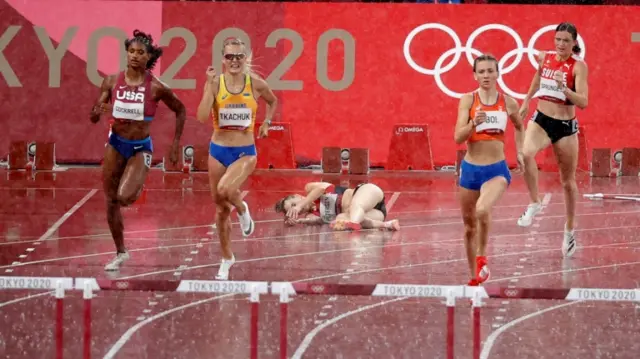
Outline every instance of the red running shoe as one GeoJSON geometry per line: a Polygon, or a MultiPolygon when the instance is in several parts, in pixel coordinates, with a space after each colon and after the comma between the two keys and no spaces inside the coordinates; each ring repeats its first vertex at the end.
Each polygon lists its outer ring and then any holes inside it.
{"type": "Polygon", "coordinates": [[[477,268],[476,271],[476,279],[480,282],[478,283],[482,283],[486,281],[490,278],[490,271],[488,267],[487,262],[486,256],[477,256],[476,259],[477,268]]]}

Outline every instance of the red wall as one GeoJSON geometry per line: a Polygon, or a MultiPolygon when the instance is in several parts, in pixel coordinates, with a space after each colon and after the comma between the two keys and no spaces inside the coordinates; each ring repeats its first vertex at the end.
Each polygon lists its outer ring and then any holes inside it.
{"type": "MultiPolygon", "coordinates": [[[[640,53],[640,44],[631,44],[631,32],[640,30],[633,22],[640,17],[640,9],[636,7],[380,4],[145,2],[28,1],[12,0],[0,2],[0,29],[6,33],[13,24],[22,27],[2,52],[19,80],[20,86],[8,84],[5,76],[10,70],[5,67],[0,75],[0,118],[6,129],[0,133],[0,155],[5,155],[10,139],[51,140],[56,141],[58,161],[99,161],[103,153],[107,129],[106,121],[92,126],[87,116],[99,91],[87,77],[87,59],[96,53],[88,46],[91,33],[102,27],[113,26],[130,34],[134,27],[151,32],[157,41],[169,28],[182,27],[189,31],[197,42],[192,55],[174,78],[195,80],[192,84],[172,86],[188,107],[189,118],[182,143],[207,143],[212,126],[198,124],[193,118],[201,94],[206,66],[212,63],[213,38],[227,27],[240,28],[250,36],[257,69],[267,77],[288,57],[296,59],[281,78],[294,81],[294,88],[275,91],[281,102],[276,121],[292,122],[294,149],[298,159],[320,160],[322,146],[370,147],[373,164],[386,162],[393,125],[397,123],[425,123],[430,125],[431,146],[435,165],[451,164],[456,160],[453,133],[458,99],[442,92],[432,75],[418,73],[409,65],[403,53],[403,46],[410,32],[421,24],[436,23],[448,26],[458,35],[463,47],[474,30],[494,22],[511,28],[518,34],[525,49],[537,29],[569,20],[576,24],[584,42],[589,69],[590,103],[586,110],[577,110],[580,124],[587,127],[587,140],[590,147],[606,146],[614,148],[640,144],[635,130],[638,114],[629,104],[640,89],[634,73],[640,53]],[[51,65],[33,26],[43,27],[57,48],[63,34],[72,26],[78,27],[58,70],[51,65]],[[326,89],[316,77],[323,76],[334,82],[343,78],[346,45],[330,36],[323,52],[318,40],[328,32],[343,33],[352,43],[352,65],[347,71],[354,79],[342,89],[326,89]],[[303,47],[281,38],[275,47],[265,46],[269,37],[275,38],[277,29],[285,29],[280,36],[297,39],[303,47]],[[59,71],[60,85],[49,84],[50,73],[59,71]],[[320,65],[327,59],[326,76],[320,65]]],[[[424,68],[433,69],[439,57],[455,44],[444,31],[431,29],[418,34],[411,43],[410,54],[424,68]]],[[[514,39],[504,31],[492,30],[479,35],[471,47],[501,57],[517,47],[514,39]]],[[[468,92],[475,88],[470,65],[463,54],[451,70],[440,76],[444,85],[457,92],[468,92]]],[[[158,160],[166,151],[174,132],[174,119],[163,104],[152,130],[158,160]]],[[[502,75],[508,88],[520,94],[526,92],[535,69],[524,55],[511,72],[502,75]]],[[[117,71],[119,41],[105,37],[98,47],[98,67],[102,75],[117,71]]],[[[168,83],[167,69],[185,49],[185,41],[175,37],[168,45],[155,73],[168,83]]],[[[537,50],[553,49],[551,30],[538,39],[534,45],[537,50]]],[[[515,60],[512,56],[503,64],[508,67],[515,60]]],[[[450,57],[441,64],[448,66],[450,57]]],[[[509,134],[509,147],[514,144],[509,134]]]]}

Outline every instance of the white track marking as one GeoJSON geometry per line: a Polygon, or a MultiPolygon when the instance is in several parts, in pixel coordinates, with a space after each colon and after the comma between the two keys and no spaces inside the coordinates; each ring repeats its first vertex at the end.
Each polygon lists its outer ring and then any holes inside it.
{"type": "MultiPolygon", "coordinates": [[[[445,208],[441,209],[431,209],[427,210],[407,211],[396,211],[395,214],[402,214],[423,213],[435,213],[450,212],[454,212],[459,213],[461,209],[457,208],[445,208]]],[[[521,208],[523,207],[522,203],[517,205],[499,205],[491,207],[493,210],[501,208],[503,209],[514,208],[521,208]]],[[[556,206],[560,206],[564,207],[565,203],[550,203],[547,207],[556,206]]],[[[593,201],[577,201],[576,204],[580,204],[593,203],[593,201]]]]}
{"type": "Polygon", "coordinates": [[[74,213],[92,197],[97,191],[96,189],[93,189],[88,193],[69,210],[44,233],[37,241],[48,240],[53,233],[58,230],[59,227],[74,213]]]}
{"type": "MultiPolygon", "coordinates": [[[[205,228],[210,228],[212,225],[198,225],[194,226],[176,227],[162,228],[147,230],[123,231],[124,235],[147,233],[154,232],[158,232],[178,230],[194,229],[205,228]]],[[[87,239],[99,237],[111,237],[110,233],[103,233],[101,234],[81,235],[73,236],[55,237],[50,240],[78,239],[87,239]]],[[[0,242],[0,246],[7,245],[30,243],[36,242],[39,240],[26,240],[23,241],[0,242]]],[[[264,223],[283,222],[283,219],[274,219],[272,220],[265,220],[253,221],[256,223],[264,223]]],[[[232,222],[232,225],[238,225],[240,222],[232,222]]],[[[111,238],[106,239],[111,240],[111,238]]]]}
{"type": "Polygon", "coordinates": [[[36,298],[47,295],[51,295],[55,292],[53,291],[50,291],[46,292],[36,294],[30,295],[29,295],[4,302],[0,303],[0,307],[1,307],[17,303],[19,302],[28,300],[36,298]]]}
{"type": "Polygon", "coordinates": [[[108,359],[113,358],[116,354],[130,339],[132,335],[142,327],[151,322],[158,319],[175,312],[212,301],[231,296],[236,294],[224,294],[226,295],[217,296],[193,302],[170,309],[159,313],[143,320],[128,329],[118,340],[110,349],[104,357],[104,359],[108,359]]]}
{"type": "Polygon", "coordinates": [[[524,321],[551,311],[584,302],[582,301],[574,301],[570,302],[557,305],[553,306],[545,309],[536,311],[523,316],[509,322],[503,325],[499,328],[491,333],[485,340],[480,356],[480,359],[484,359],[488,358],[490,352],[493,346],[499,335],[506,331],[512,327],[524,321]]]}
{"type": "MultiPolygon", "coordinates": [[[[20,263],[19,266],[31,265],[65,260],[86,258],[112,254],[113,251],[65,257],[60,257],[20,263]]],[[[326,232],[303,234],[299,234],[287,236],[280,236],[257,238],[249,240],[242,239],[232,240],[232,242],[242,242],[244,243],[252,241],[267,240],[287,241],[286,237],[296,237],[295,241],[300,242],[299,238],[303,236],[313,236],[317,234],[332,233],[333,232],[326,232]],[[278,239],[283,237],[286,239],[278,239]]],[[[190,247],[197,247],[201,245],[200,243],[195,243],[191,244],[186,244],[159,246],[131,249],[130,252],[139,252],[158,249],[164,249],[190,247]]],[[[401,245],[418,245],[422,244],[435,245],[444,245],[448,243],[462,240],[457,238],[455,239],[421,242],[404,243],[401,245]]],[[[585,229],[576,229],[577,232],[637,228],[638,227],[621,226],[619,227],[609,227],[585,229]]],[[[176,271],[174,269],[170,269],[140,274],[129,277],[124,277],[123,279],[137,278],[143,276],[167,273],[176,271]]],[[[217,266],[221,263],[214,263],[200,266],[188,267],[183,270],[191,270],[217,266]]],[[[517,237],[527,234],[517,233],[515,234],[506,234],[493,236],[497,238],[502,237],[517,237]]],[[[310,252],[308,253],[291,254],[290,256],[302,256],[326,252],[310,252]]],[[[549,231],[537,233],[541,235],[546,234],[564,233],[562,231],[549,231]]],[[[626,241],[621,243],[613,243],[606,246],[621,246],[628,243],[626,241]]],[[[0,269],[11,268],[18,266],[11,264],[9,265],[0,266],[0,269]]],[[[237,261],[237,263],[260,260],[262,258],[255,258],[249,260],[237,261]]],[[[355,249],[342,249],[340,250],[333,250],[325,253],[332,253],[335,251],[347,251],[355,249]]],[[[383,246],[372,246],[364,248],[369,249],[381,248],[383,246]]],[[[397,244],[388,244],[384,247],[397,246],[397,244]]],[[[212,241],[202,243],[209,245],[214,243],[212,241]]],[[[263,259],[272,259],[280,257],[266,257],[263,259]]],[[[309,241],[310,244],[315,241],[309,241]]],[[[535,246],[539,248],[542,246],[535,246]]]]}
{"type": "Polygon", "coordinates": [[[393,194],[386,205],[387,211],[387,213],[391,212],[392,209],[401,193],[402,192],[394,192],[393,194]]]}
{"type": "MultiPolygon", "coordinates": [[[[245,260],[236,260],[236,264],[265,260],[291,258],[303,256],[322,254],[360,251],[370,249],[397,247],[420,245],[427,245],[441,243],[454,242],[459,241],[459,245],[463,245],[462,240],[458,238],[445,240],[405,243],[389,244],[360,247],[321,251],[282,255],[277,256],[253,258],[245,260]]],[[[129,279],[167,273],[174,273],[175,269],[164,270],[138,274],[120,278],[121,279],[129,279]]],[[[554,251],[558,249],[554,246],[553,248],[534,251],[528,250],[524,252],[510,253],[495,255],[491,257],[499,257],[535,253],[540,253],[554,251]]],[[[219,263],[209,264],[187,267],[180,270],[183,271],[213,267],[221,265],[219,263]]],[[[585,229],[575,230],[582,232],[587,231],[612,230],[611,226],[601,228],[585,229]]],[[[442,264],[462,261],[462,259],[447,260],[434,262],[430,262],[430,264],[442,264]]],[[[497,235],[492,238],[505,237],[509,237],[526,236],[526,233],[515,234],[497,235]]],[[[344,275],[344,273],[340,273],[313,278],[318,279],[327,278],[344,275]]],[[[619,243],[614,244],[587,246],[581,248],[586,248],[611,246],[619,243]]],[[[405,268],[419,265],[410,265],[396,266],[392,268],[405,268]]],[[[365,273],[369,271],[377,271],[374,269],[353,272],[355,273],[365,273]]],[[[564,233],[564,231],[553,231],[548,233],[564,233]]],[[[635,242],[623,242],[626,244],[635,242]]],[[[624,229],[629,227],[620,227],[624,229]]]]}
{"type": "MultiPolygon", "coordinates": [[[[125,235],[132,234],[178,230],[205,228],[211,228],[210,224],[202,225],[179,227],[163,228],[148,230],[126,231],[124,233],[125,235]]],[[[404,225],[403,228],[433,227],[438,226],[457,225],[461,225],[463,221],[452,221],[448,222],[441,222],[410,225],[404,225]]],[[[575,216],[577,217],[594,216],[610,215],[635,214],[640,213],[640,210],[636,211],[606,212],[583,213],[575,216]]],[[[103,234],[83,235],[75,236],[59,237],[51,238],[56,240],[67,239],[71,239],[112,236],[109,232],[103,234]]],[[[491,220],[494,222],[507,222],[516,220],[520,217],[511,217],[509,218],[500,218],[491,220]]],[[[23,243],[29,243],[38,242],[37,241],[26,241],[4,242],[0,243],[0,246],[5,245],[9,245],[23,243]]],[[[282,222],[282,219],[275,219],[269,220],[253,221],[256,223],[282,222]]],[[[560,215],[548,216],[541,216],[538,218],[565,218],[564,214],[560,215]]],[[[335,231],[328,231],[324,232],[317,232],[313,234],[322,234],[335,233],[335,231]]],[[[361,230],[364,232],[378,232],[378,230],[373,229],[371,230],[361,230]]],[[[294,237],[299,235],[294,235],[290,236],[282,236],[283,238],[288,237],[294,237]]],[[[252,238],[244,240],[250,240],[259,239],[261,238],[252,238]]],[[[232,222],[232,224],[239,224],[239,222],[232,222]]],[[[630,228],[629,226],[625,226],[625,228],[630,228]]]]}
{"type": "Polygon", "coordinates": [[[297,359],[302,357],[302,355],[311,343],[313,339],[320,331],[329,326],[349,316],[390,303],[402,300],[407,299],[406,297],[400,297],[389,300],[386,300],[381,302],[370,305],[364,306],[351,311],[349,311],[325,321],[321,324],[317,326],[307,334],[300,345],[295,352],[291,358],[293,359],[297,359]]]}

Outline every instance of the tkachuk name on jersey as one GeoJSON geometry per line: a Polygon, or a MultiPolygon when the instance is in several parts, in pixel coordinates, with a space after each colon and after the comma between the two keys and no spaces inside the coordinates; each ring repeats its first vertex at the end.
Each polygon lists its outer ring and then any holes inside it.
{"type": "Polygon", "coordinates": [[[116,93],[116,97],[118,100],[122,100],[140,102],[144,102],[145,98],[145,94],[140,92],[130,91],[125,91],[117,90],[116,93]]]}
{"type": "Polygon", "coordinates": [[[219,115],[219,119],[222,121],[250,121],[251,119],[251,114],[249,113],[229,113],[221,112],[219,115]]]}

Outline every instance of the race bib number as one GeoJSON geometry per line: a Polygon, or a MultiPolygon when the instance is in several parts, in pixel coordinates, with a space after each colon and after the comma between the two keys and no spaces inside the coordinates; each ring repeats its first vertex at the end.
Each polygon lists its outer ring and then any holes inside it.
{"type": "Polygon", "coordinates": [[[482,123],[476,127],[476,132],[492,133],[496,132],[504,132],[506,128],[507,122],[507,113],[503,111],[486,111],[486,120],[482,123]]]}
{"type": "Polygon", "coordinates": [[[152,158],[152,154],[147,152],[144,152],[143,154],[144,162],[145,166],[150,169],[151,168],[152,158]]]}
{"type": "Polygon", "coordinates": [[[144,103],[123,102],[115,99],[113,106],[112,115],[114,118],[130,120],[135,121],[144,121],[144,103]]]}
{"type": "Polygon", "coordinates": [[[550,78],[541,77],[540,82],[540,87],[538,91],[534,97],[550,97],[558,99],[564,101],[566,100],[566,96],[559,87],[557,83],[554,79],[550,78]]]}
{"type": "Polygon", "coordinates": [[[337,215],[336,210],[336,203],[338,199],[337,194],[326,194],[321,197],[319,202],[320,206],[320,216],[325,223],[329,223],[335,219],[337,215]]]}
{"type": "Polygon", "coordinates": [[[219,121],[219,127],[225,129],[237,129],[242,130],[247,128],[251,125],[252,121],[252,110],[249,108],[224,108],[220,109],[218,121],[219,121]]]}

